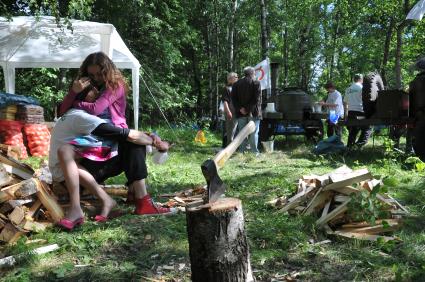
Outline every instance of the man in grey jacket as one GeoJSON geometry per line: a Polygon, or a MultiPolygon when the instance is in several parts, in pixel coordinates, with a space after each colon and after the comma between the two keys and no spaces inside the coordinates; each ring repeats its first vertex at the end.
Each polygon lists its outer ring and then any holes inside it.
{"type": "MultiPolygon", "coordinates": [[[[251,152],[257,155],[259,154],[258,145],[258,135],[261,116],[261,87],[260,82],[255,79],[255,71],[253,67],[246,67],[244,70],[244,77],[233,84],[232,91],[232,96],[238,124],[238,131],[242,130],[242,128],[252,120],[255,124],[256,128],[255,132],[249,135],[248,138],[251,152]]],[[[246,149],[246,139],[241,145],[239,149],[243,153],[246,149]]]]}

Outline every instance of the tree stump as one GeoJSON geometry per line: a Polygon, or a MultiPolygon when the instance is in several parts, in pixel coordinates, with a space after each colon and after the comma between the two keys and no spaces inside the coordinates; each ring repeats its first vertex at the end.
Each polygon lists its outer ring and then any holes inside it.
{"type": "Polygon", "coordinates": [[[249,250],[247,239],[244,228],[244,219],[241,201],[235,198],[220,198],[216,202],[192,207],[186,207],[187,230],[188,236],[192,275],[191,277],[194,282],[200,281],[204,282],[221,281],[254,281],[250,264],[249,250]]]}

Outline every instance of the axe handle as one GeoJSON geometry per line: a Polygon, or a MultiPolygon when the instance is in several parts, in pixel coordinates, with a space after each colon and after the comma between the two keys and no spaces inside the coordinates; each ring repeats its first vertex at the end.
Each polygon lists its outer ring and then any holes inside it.
{"type": "Polygon", "coordinates": [[[237,149],[243,141],[249,135],[255,131],[255,123],[252,121],[250,121],[237,135],[231,143],[225,148],[218,153],[217,154],[213,159],[216,165],[217,169],[218,169],[223,167],[225,163],[230,157],[237,149]]]}

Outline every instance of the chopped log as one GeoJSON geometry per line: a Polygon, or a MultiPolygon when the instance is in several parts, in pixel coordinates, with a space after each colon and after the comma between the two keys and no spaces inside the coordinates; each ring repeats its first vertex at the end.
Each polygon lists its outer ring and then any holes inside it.
{"type": "Polygon", "coordinates": [[[335,195],[334,200],[334,202],[341,203],[342,203],[348,200],[349,198],[350,200],[350,197],[345,195],[335,195]]]}
{"type": "Polygon", "coordinates": [[[381,180],[373,179],[371,180],[364,181],[360,183],[361,187],[362,187],[370,192],[377,186],[383,184],[381,180]]]}
{"type": "Polygon", "coordinates": [[[6,186],[7,185],[11,182],[13,178],[9,175],[2,163],[0,163],[0,187],[6,186]]]}
{"type": "Polygon", "coordinates": [[[4,220],[0,218],[0,229],[1,231],[2,227],[3,229],[6,224],[6,222],[4,220]]]}
{"type": "MultiPolygon", "coordinates": [[[[10,256],[0,259],[0,268],[9,267],[13,266],[16,262],[16,259],[23,256],[27,255],[26,253],[15,256],[10,256]]],[[[37,248],[34,250],[30,252],[33,254],[38,254],[38,255],[47,253],[59,249],[59,246],[56,244],[52,244],[54,245],[50,245],[42,247],[37,248]]]]}
{"type": "Polygon", "coordinates": [[[301,202],[305,200],[311,192],[312,192],[317,189],[314,187],[310,187],[304,192],[302,192],[297,194],[289,199],[288,200],[288,201],[282,209],[280,209],[281,212],[285,212],[291,209],[296,207],[301,202]]]}
{"type": "Polygon", "coordinates": [[[347,201],[343,203],[333,210],[324,216],[322,214],[322,217],[316,221],[316,223],[318,226],[322,226],[325,222],[326,223],[342,213],[344,213],[348,208],[347,206],[351,199],[348,199],[347,201]]]}
{"type": "Polygon", "coordinates": [[[8,216],[9,219],[13,224],[18,225],[22,222],[25,216],[25,212],[24,209],[18,206],[16,207],[15,207],[13,211],[8,216]]]}
{"type": "Polygon", "coordinates": [[[395,206],[402,210],[406,213],[409,213],[409,211],[395,199],[389,195],[387,194],[377,194],[377,199],[382,201],[388,204],[389,205],[395,206]]]}
{"type": "Polygon", "coordinates": [[[102,185],[102,187],[105,191],[108,194],[113,196],[126,197],[127,197],[128,193],[128,189],[126,185],[102,185]]]}
{"type": "Polygon", "coordinates": [[[20,183],[20,187],[15,191],[14,196],[17,198],[25,198],[37,193],[37,180],[34,178],[30,178],[30,179],[23,181],[20,183]]]}
{"type": "MultiPolygon", "coordinates": [[[[5,169],[7,172],[17,176],[23,179],[30,179],[33,175],[33,173],[30,173],[26,170],[3,163],[3,165],[5,169]]],[[[1,159],[0,161],[1,163],[1,159]]]]}
{"type": "Polygon", "coordinates": [[[192,281],[198,282],[221,281],[254,281],[250,265],[249,248],[244,228],[244,221],[241,200],[233,198],[220,198],[216,202],[186,209],[187,228],[192,275],[191,275],[192,281]]]}
{"type": "Polygon", "coordinates": [[[332,200],[329,200],[325,205],[323,211],[322,209],[322,213],[321,218],[322,218],[326,217],[329,212],[330,207],[332,200]]]}
{"type": "Polygon", "coordinates": [[[286,201],[287,203],[287,196],[283,196],[279,197],[275,199],[269,201],[266,203],[272,206],[281,207],[285,204],[286,201]]]}
{"type": "Polygon", "coordinates": [[[393,219],[385,219],[387,220],[379,220],[380,223],[372,226],[371,225],[367,226],[355,227],[344,227],[340,230],[345,232],[349,232],[370,234],[378,234],[396,230],[400,227],[401,223],[399,220],[393,219]],[[384,221],[388,224],[386,225],[382,224],[383,221],[384,221]]]}
{"type": "MultiPolygon", "coordinates": [[[[9,157],[5,155],[0,152],[0,163],[2,163],[5,165],[7,165],[17,169],[21,172],[27,175],[29,175],[31,176],[27,178],[23,178],[26,179],[31,178],[34,173],[34,170],[29,166],[13,158],[9,157]]],[[[21,176],[17,174],[17,175],[21,177],[21,176]]]]}
{"type": "Polygon", "coordinates": [[[346,195],[351,195],[351,194],[360,192],[360,189],[350,186],[340,186],[342,187],[338,187],[330,189],[336,192],[346,195]]]}
{"type": "Polygon", "coordinates": [[[304,212],[305,215],[309,215],[314,212],[324,207],[324,206],[332,197],[333,193],[330,191],[328,191],[322,192],[322,188],[319,189],[319,190],[307,206],[307,207],[304,212]]]}
{"type": "Polygon", "coordinates": [[[26,199],[24,200],[10,200],[1,205],[0,209],[0,213],[6,214],[7,213],[13,210],[15,207],[20,206],[33,202],[33,200],[31,199],[26,199]]]}
{"type": "Polygon", "coordinates": [[[44,224],[34,221],[29,220],[25,220],[21,225],[22,228],[28,231],[39,232],[45,231],[46,227],[44,224]]]}
{"type": "Polygon", "coordinates": [[[349,186],[355,183],[372,178],[372,176],[368,170],[366,169],[359,169],[361,170],[357,170],[350,173],[342,174],[334,174],[331,178],[332,183],[324,187],[323,191],[331,190],[340,187],[349,186]]]}
{"type": "Polygon", "coordinates": [[[7,223],[0,234],[0,241],[2,241],[10,244],[16,242],[19,238],[19,237],[25,233],[26,232],[22,229],[10,223],[7,223]]]}
{"type": "Polygon", "coordinates": [[[384,236],[367,234],[356,233],[352,232],[347,232],[338,230],[333,233],[333,234],[339,236],[352,239],[354,238],[355,239],[372,241],[383,240],[384,242],[393,241],[399,241],[401,240],[395,237],[384,236]]]}
{"type": "Polygon", "coordinates": [[[20,147],[16,146],[8,145],[4,144],[0,144],[0,150],[3,154],[7,156],[15,159],[19,159],[21,155],[21,151],[20,147]]]}
{"type": "Polygon", "coordinates": [[[44,182],[37,179],[37,187],[38,191],[37,194],[38,198],[46,209],[48,210],[51,216],[55,223],[57,222],[64,217],[64,212],[60,205],[57,202],[57,201],[54,196],[49,193],[48,185],[44,182]]]}
{"type": "Polygon", "coordinates": [[[26,217],[28,217],[33,218],[36,212],[38,211],[42,204],[40,200],[38,198],[36,202],[34,202],[34,203],[30,208],[28,212],[26,213],[26,217]]]}

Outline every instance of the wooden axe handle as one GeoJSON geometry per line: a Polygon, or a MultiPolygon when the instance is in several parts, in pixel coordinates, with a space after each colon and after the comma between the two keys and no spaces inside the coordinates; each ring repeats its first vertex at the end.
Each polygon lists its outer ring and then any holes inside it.
{"type": "Polygon", "coordinates": [[[218,169],[223,167],[225,163],[236,150],[247,136],[253,133],[256,129],[254,121],[250,121],[237,135],[231,143],[225,148],[218,153],[217,154],[213,159],[216,165],[217,169],[218,169]]]}

